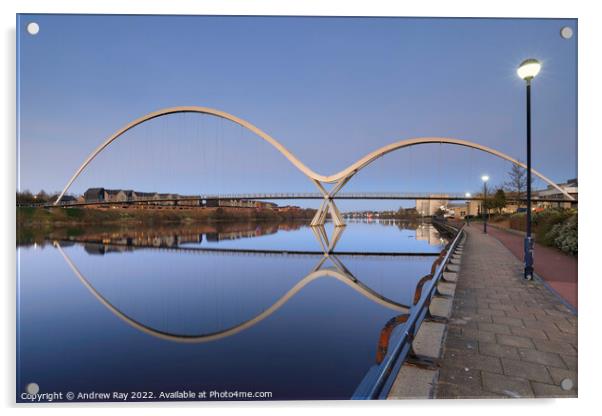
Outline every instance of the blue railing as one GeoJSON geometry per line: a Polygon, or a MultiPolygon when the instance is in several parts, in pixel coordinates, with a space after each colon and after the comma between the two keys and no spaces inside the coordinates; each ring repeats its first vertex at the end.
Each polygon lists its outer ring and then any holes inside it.
{"type": "Polygon", "coordinates": [[[408,357],[412,349],[412,343],[423,321],[429,314],[429,305],[436,291],[437,286],[448,263],[451,255],[456,248],[463,234],[463,228],[457,229],[448,225],[441,226],[453,228],[456,232],[454,239],[447,245],[433,264],[432,275],[428,289],[419,300],[411,309],[407,320],[404,325],[397,328],[389,343],[391,346],[381,362],[371,367],[351,398],[355,400],[376,399],[386,399],[401,367],[408,357]]]}

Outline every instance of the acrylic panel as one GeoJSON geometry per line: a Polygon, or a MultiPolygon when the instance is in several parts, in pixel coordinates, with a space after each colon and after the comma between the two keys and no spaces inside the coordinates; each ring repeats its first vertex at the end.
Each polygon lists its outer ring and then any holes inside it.
{"type": "Polygon", "coordinates": [[[577,19],[499,19],[457,18],[19,14],[17,20],[17,402],[218,401],[577,397],[577,34],[577,19]]]}

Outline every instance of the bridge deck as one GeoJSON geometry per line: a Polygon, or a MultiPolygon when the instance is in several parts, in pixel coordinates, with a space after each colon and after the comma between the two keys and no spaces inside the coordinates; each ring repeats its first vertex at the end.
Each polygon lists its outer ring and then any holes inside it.
{"type": "MultiPolygon", "coordinates": [[[[199,206],[204,201],[227,201],[288,200],[324,200],[323,194],[317,193],[263,193],[261,194],[233,194],[188,196],[158,199],[139,199],[119,201],[95,201],[73,202],[60,202],[57,206],[68,207],[103,205],[128,205],[145,204],[149,205],[166,204],[182,204],[182,206],[199,206]]],[[[460,201],[482,201],[484,197],[478,196],[467,197],[463,194],[447,193],[436,194],[432,193],[339,193],[333,199],[341,200],[437,200],[460,201]]],[[[548,198],[533,197],[531,201],[554,203],[569,202],[577,204],[577,200],[572,201],[565,198],[548,198]]],[[[19,206],[38,207],[53,207],[53,203],[42,203],[38,204],[18,204],[19,206]]],[[[518,198],[507,195],[506,201],[526,203],[526,198],[518,198]]]]}

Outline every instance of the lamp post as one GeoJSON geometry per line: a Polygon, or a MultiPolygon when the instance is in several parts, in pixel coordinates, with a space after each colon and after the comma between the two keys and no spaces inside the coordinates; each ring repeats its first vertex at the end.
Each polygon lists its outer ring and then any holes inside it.
{"type": "Polygon", "coordinates": [[[487,234],[487,229],[488,211],[486,206],[487,196],[487,181],[489,180],[489,176],[485,175],[484,174],[481,178],[483,182],[483,197],[482,208],[482,212],[484,216],[483,225],[483,232],[487,234]]]}
{"type": "Polygon", "coordinates": [[[524,242],[524,260],[525,264],[524,271],[524,278],[531,281],[533,277],[533,256],[532,225],[531,183],[531,82],[541,69],[541,63],[535,59],[527,59],[521,63],[517,70],[518,76],[526,82],[526,111],[527,143],[526,147],[527,153],[527,202],[526,225],[526,234],[524,242]]]}
{"type": "MultiPolygon", "coordinates": [[[[470,211],[470,201],[467,199],[466,202],[466,211],[465,218],[467,227],[468,226],[470,225],[470,221],[469,217],[470,211]]],[[[471,194],[468,192],[464,194],[466,198],[469,198],[471,197],[471,194]]]]}

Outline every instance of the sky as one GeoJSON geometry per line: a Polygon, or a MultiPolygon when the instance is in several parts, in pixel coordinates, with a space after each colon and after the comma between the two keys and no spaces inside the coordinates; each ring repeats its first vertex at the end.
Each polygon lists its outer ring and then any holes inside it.
{"type": "MultiPolygon", "coordinates": [[[[17,23],[18,59],[18,189],[60,191],[88,154],[118,128],[149,112],[170,106],[195,105],[219,109],[247,120],[277,139],[304,163],[321,174],[334,174],[380,146],[408,138],[439,136],[470,140],[525,161],[525,84],[516,74],[516,67],[527,57],[541,60],[543,70],[532,83],[533,167],[558,183],[577,176],[577,21],[573,19],[472,19],[167,16],[56,15],[19,15],[17,23]],[[41,28],[35,37],[27,33],[25,26],[34,20],[41,28]],[[570,25],[575,35],[569,40],[559,36],[561,27],[570,25]]],[[[80,193],[89,187],[100,186],[187,194],[277,192],[315,192],[315,186],[272,147],[232,123],[207,116],[189,114],[169,116],[146,123],[121,137],[104,151],[75,182],[69,192],[80,193]]],[[[425,145],[391,153],[357,174],[343,190],[350,192],[477,192],[481,187],[480,176],[488,174],[494,187],[508,180],[509,163],[475,150],[444,145],[425,145]]],[[[341,209],[394,208],[400,202],[340,202],[341,209]]]]}

